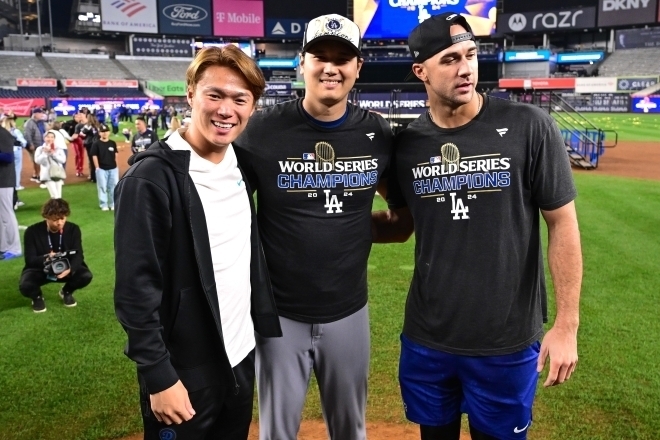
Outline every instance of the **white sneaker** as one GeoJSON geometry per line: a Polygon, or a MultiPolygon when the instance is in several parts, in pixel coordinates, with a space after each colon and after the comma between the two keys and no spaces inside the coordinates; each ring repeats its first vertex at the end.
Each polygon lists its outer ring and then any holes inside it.
{"type": "Polygon", "coordinates": [[[101,207],[101,210],[104,211],[109,211],[109,208],[107,207],[101,207]]]}
{"type": "Polygon", "coordinates": [[[18,191],[25,189],[24,188],[23,186],[22,186],[18,186],[14,188],[18,191]]]}
{"type": "Polygon", "coordinates": [[[42,189],[46,189],[48,187],[43,183],[38,186],[42,189]]]}

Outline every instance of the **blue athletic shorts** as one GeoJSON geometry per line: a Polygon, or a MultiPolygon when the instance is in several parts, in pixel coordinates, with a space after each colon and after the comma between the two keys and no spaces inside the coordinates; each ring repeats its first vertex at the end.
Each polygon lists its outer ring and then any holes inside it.
{"type": "Polygon", "coordinates": [[[507,355],[495,356],[474,356],[456,355],[428,348],[413,342],[402,334],[401,339],[402,345],[399,369],[399,377],[403,401],[407,419],[417,424],[431,426],[442,426],[457,420],[462,413],[468,414],[470,425],[484,433],[502,440],[517,440],[526,439],[527,431],[532,422],[532,407],[538,378],[537,367],[540,345],[538,341],[522,351],[507,355]]]}

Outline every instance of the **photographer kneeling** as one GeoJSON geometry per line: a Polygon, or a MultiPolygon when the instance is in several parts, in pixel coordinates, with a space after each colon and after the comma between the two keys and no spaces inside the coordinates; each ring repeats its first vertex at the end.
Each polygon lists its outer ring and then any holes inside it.
{"type": "Polygon", "coordinates": [[[19,287],[21,294],[32,299],[32,308],[35,313],[45,312],[46,308],[40,287],[50,282],[56,282],[65,283],[59,293],[64,305],[69,308],[77,305],[73,296],[73,292],[89,285],[92,279],[92,274],[84,262],[80,228],[76,224],[67,222],[67,218],[70,214],[69,204],[61,198],[48,200],[42,207],[42,217],[46,220],[30,226],[26,229],[24,239],[24,254],[26,263],[21,276],[19,287]]]}

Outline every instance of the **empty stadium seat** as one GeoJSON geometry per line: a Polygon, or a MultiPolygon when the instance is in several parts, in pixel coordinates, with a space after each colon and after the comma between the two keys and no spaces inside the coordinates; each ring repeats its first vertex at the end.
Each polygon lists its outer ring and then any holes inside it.
{"type": "Polygon", "coordinates": [[[660,71],[660,48],[639,48],[633,49],[617,50],[608,57],[599,68],[599,76],[610,77],[638,75],[650,75],[657,76],[660,71]]]}
{"type": "Polygon", "coordinates": [[[126,59],[129,57],[117,56],[117,60],[139,79],[147,81],[184,81],[186,76],[186,71],[190,63],[191,59],[180,59],[174,58],[167,60],[126,59]]]}

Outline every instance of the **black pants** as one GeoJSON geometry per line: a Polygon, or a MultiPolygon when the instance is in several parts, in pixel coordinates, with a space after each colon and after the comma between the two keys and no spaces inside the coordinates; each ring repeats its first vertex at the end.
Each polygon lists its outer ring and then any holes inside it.
{"type": "Polygon", "coordinates": [[[191,404],[196,413],[189,421],[178,424],[167,425],[158,421],[151,411],[150,397],[144,382],[140,379],[140,396],[145,440],[177,439],[194,440],[244,440],[248,438],[249,428],[252,418],[255,371],[255,351],[253,350],[246,358],[233,368],[234,374],[239,387],[236,395],[234,383],[228,383],[206,387],[196,391],[188,392],[191,404]]]}
{"type": "Polygon", "coordinates": [[[53,281],[48,279],[46,273],[41,269],[26,269],[22,272],[19,284],[19,290],[23,296],[33,299],[42,295],[41,286],[53,282],[64,283],[63,290],[68,293],[72,293],[77,290],[85,287],[91,283],[93,277],[91,272],[86,267],[82,267],[63,278],[53,281]]]}
{"type": "Polygon", "coordinates": [[[96,182],[95,169],[96,168],[93,161],[92,156],[90,152],[92,145],[89,145],[85,144],[84,146],[87,153],[87,155],[89,163],[90,180],[95,183],[96,182]]]}

